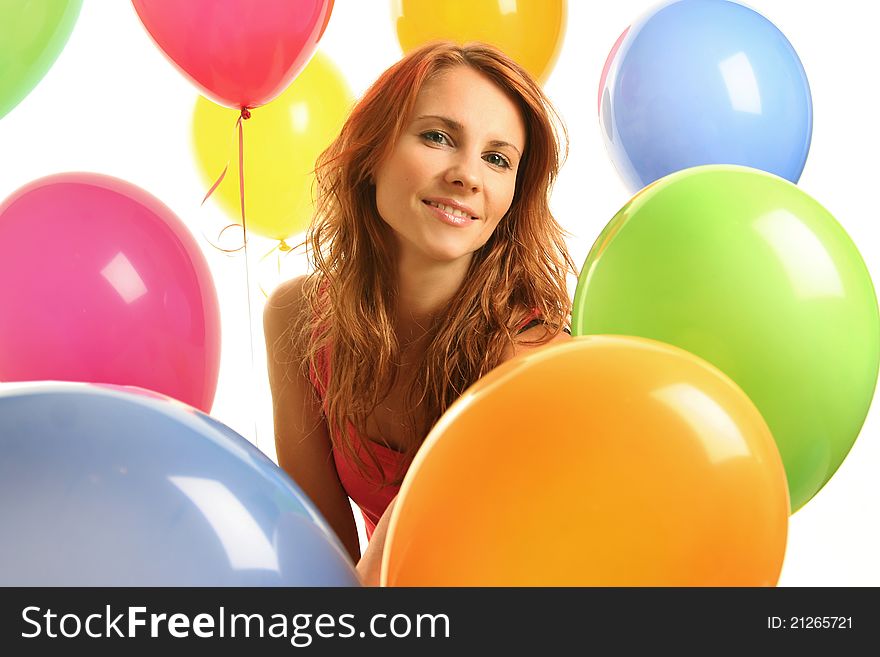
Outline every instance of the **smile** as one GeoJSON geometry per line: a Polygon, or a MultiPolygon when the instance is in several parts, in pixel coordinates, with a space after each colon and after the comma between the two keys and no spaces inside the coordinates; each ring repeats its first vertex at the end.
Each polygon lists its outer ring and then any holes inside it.
{"type": "Polygon", "coordinates": [[[422,202],[430,209],[431,214],[445,223],[455,226],[466,226],[472,223],[475,219],[466,213],[450,206],[427,201],[422,202]]]}
{"type": "Polygon", "coordinates": [[[434,201],[426,201],[421,201],[430,208],[433,215],[445,223],[455,226],[465,226],[476,220],[477,218],[458,208],[434,201]]]}

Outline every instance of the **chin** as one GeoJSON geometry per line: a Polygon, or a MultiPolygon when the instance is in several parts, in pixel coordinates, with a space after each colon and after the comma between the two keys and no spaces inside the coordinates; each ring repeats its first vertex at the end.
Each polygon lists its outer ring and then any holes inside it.
{"type": "Polygon", "coordinates": [[[468,251],[469,252],[439,252],[427,254],[429,258],[440,263],[446,263],[451,264],[459,261],[465,258],[469,258],[472,256],[472,252],[468,251]]]}
{"type": "Polygon", "coordinates": [[[469,256],[473,253],[472,243],[463,235],[450,235],[443,232],[430,232],[432,233],[414,235],[409,241],[410,246],[425,259],[439,263],[451,263],[469,256]]]}
{"type": "Polygon", "coordinates": [[[473,250],[462,249],[460,245],[457,247],[451,245],[447,247],[435,245],[421,249],[424,256],[431,260],[441,263],[453,263],[459,261],[464,258],[469,258],[473,255],[473,250]]]}

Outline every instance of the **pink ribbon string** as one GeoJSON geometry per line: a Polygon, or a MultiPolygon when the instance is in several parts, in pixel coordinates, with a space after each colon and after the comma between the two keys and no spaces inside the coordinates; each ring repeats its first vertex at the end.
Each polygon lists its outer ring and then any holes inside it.
{"type": "MultiPolygon", "coordinates": [[[[248,327],[250,338],[250,355],[252,379],[255,380],[255,373],[253,315],[250,290],[250,267],[248,259],[248,235],[246,223],[245,202],[243,129],[242,121],[251,118],[251,113],[248,108],[243,107],[234,127],[238,134],[238,154],[240,206],[241,225],[243,232],[243,245],[234,249],[226,249],[212,244],[215,248],[227,253],[232,253],[244,250],[246,285],[248,327]]],[[[229,162],[228,160],[221,173],[203,199],[201,205],[207,201],[224,179],[228,170],[229,162]]],[[[258,441],[258,431],[256,413],[254,413],[254,439],[258,441]]],[[[230,224],[221,230],[218,236],[218,240],[226,230],[237,224],[230,224]]],[[[252,410],[256,410],[252,399],[252,410]]],[[[252,385],[252,392],[256,387],[252,385]]]]}
{"type": "MultiPolygon", "coordinates": [[[[243,130],[242,121],[251,118],[251,113],[248,108],[242,108],[233,129],[238,133],[239,186],[240,198],[241,225],[244,235],[244,240],[242,246],[231,249],[222,247],[208,240],[214,248],[225,253],[235,253],[244,249],[246,254],[247,240],[247,233],[245,211],[243,158],[243,130]]],[[[223,181],[228,171],[229,163],[228,160],[222,171],[205,195],[200,205],[202,207],[223,181]]],[[[237,225],[233,223],[226,226],[220,231],[217,237],[217,242],[227,230],[237,225]]]]}

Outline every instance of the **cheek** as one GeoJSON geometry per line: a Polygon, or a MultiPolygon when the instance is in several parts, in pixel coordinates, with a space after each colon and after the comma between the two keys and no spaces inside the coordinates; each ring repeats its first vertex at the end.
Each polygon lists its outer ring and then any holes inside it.
{"type": "Polygon", "coordinates": [[[375,197],[377,209],[384,220],[393,222],[397,213],[405,210],[404,206],[411,202],[419,174],[418,168],[399,155],[386,162],[376,175],[375,197]]]}
{"type": "Polygon", "coordinates": [[[515,194],[515,181],[514,184],[507,183],[498,185],[494,190],[492,205],[492,215],[495,220],[496,225],[506,214],[510,208],[515,194]]]}
{"type": "Polygon", "coordinates": [[[395,209],[398,203],[397,194],[399,187],[393,182],[394,178],[394,173],[390,171],[386,170],[376,177],[375,196],[376,208],[381,218],[387,223],[394,223],[394,219],[396,214],[395,209]]]}

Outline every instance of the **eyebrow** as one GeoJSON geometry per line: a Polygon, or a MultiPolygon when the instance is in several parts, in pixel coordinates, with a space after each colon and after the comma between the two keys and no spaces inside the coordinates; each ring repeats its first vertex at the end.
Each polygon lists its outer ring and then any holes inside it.
{"type": "MultiPolygon", "coordinates": [[[[416,117],[415,121],[426,119],[435,119],[440,121],[449,129],[461,132],[464,130],[463,125],[451,118],[439,115],[424,115],[416,117]]],[[[508,142],[500,140],[491,140],[488,145],[496,148],[505,147],[511,147],[522,159],[522,154],[516,146],[508,142]]]]}

